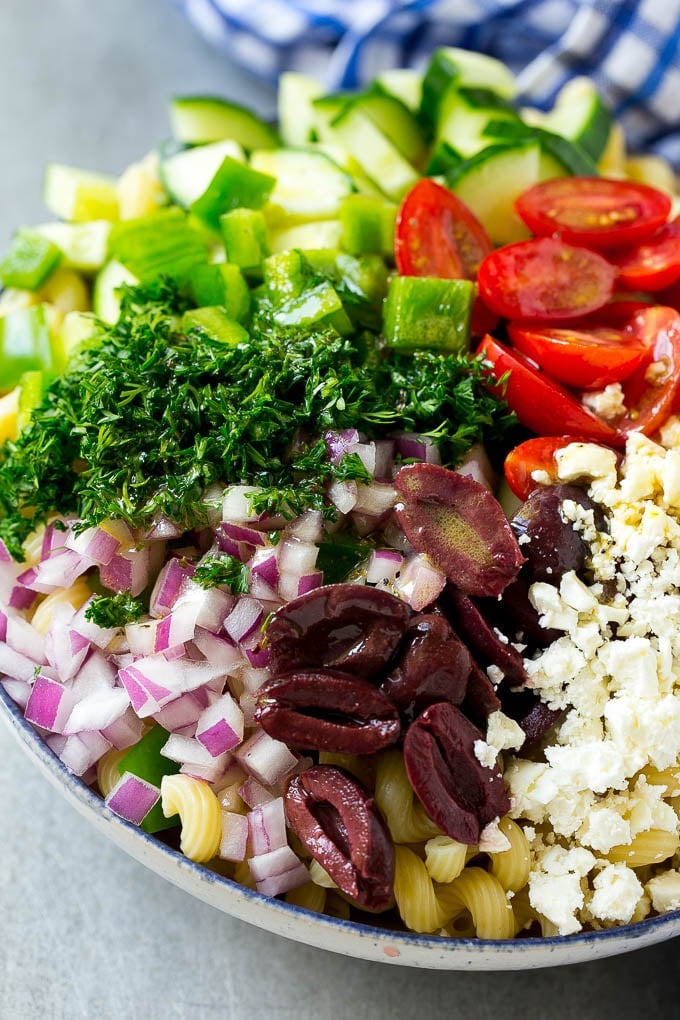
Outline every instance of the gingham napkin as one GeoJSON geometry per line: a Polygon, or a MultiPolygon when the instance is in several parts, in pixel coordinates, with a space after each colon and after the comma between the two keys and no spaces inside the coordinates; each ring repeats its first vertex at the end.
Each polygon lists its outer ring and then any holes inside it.
{"type": "Polygon", "coordinates": [[[620,121],[632,150],[658,151],[680,171],[680,0],[175,0],[203,33],[228,56],[273,83],[282,70],[297,70],[321,79],[330,88],[350,88],[363,84],[381,70],[399,66],[422,67],[435,47],[452,44],[500,57],[518,76],[523,99],[547,109],[564,83],[574,75],[589,75],[620,121]]]}

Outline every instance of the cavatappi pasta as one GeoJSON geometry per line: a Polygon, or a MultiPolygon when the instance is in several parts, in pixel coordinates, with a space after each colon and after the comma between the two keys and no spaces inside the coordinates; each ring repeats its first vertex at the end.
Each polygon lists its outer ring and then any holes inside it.
{"type": "Polygon", "coordinates": [[[211,787],[206,781],[182,774],[163,776],[161,787],[161,800],[163,812],[167,818],[177,814],[181,823],[181,840],[180,847],[185,856],[198,863],[210,861],[217,856],[222,833],[222,813],[220,803],[211,787]]]}

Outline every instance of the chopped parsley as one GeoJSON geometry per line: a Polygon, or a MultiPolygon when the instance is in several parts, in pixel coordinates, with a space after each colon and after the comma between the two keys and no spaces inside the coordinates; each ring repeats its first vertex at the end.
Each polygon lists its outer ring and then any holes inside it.
{"type": "Polygon", "coordinates": [[[366,330],[344,337],[331,328],[278,327],[265,309],[253,316],[249,341],[231,347],[194,332],[189,338],[177,331],[177,322],[186,305],[176,285],[163,279],[144,286],[124,288],[120,318],[114,326],[100,323],[96,335],[74,355],[66,372],[49,386],[28,427],[0,448],[0,535],[16,558],[22,558],[21,544],[35,526],[53,512],[78,515],[83,529],[110,518],[124,520],[133,528],[148,526],[155,517],[164,516],[187,528],[206,522],[203,493],[210,484],[251,484],[259,490],[252,508],[294,517],[309,507],[333,514],[325,498],[326,483],[333,478],[368,480],[360,458],[351,455],[334,467],[320,438],[327,429],[357,428],[376,438],[395,430],[416,431],[438,439],[444,464],[454,466],[474,441],[500,437],[514,420],[504,403],[487,389],[481,360],[422,351],[411,354],[382,352],[378,338],[366,330]]]}
{"type": "Polygon", "coordinates": [[[192,579],[206,589],[221,586],[228,586],[233,594],[249,594],[249,570],[246,564],[239,561],[236,557],[226,554],[208,557],[197,566],[192,579]]]}
{"type": "Polygon", "coordinates": [[[100,595],[94,595],[85,612],[85,619],[103,628],[119,628],[140,620],[145,611],[143,604],[126,592],[110,596],[100,595]]]}

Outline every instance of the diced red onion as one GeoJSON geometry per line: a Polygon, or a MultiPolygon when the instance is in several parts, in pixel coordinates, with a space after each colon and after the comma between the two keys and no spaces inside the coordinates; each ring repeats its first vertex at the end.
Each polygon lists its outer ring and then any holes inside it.
{"type": "Polygon", "coordinates": [[[121,817],[139,826],[144,818],[160,798],[161,793],[160,788],[144,780],[130,772],[125,772],[113,788],[105,798],[106,805],[115,813],[121,817]]]}
{"type": "Polygon", "coordinates": [[[182,764],[180,768],[180,773],[185,774],[197,779],[201,779],[212,785],[221,785],[230,764],[230,756],[228,755],[214,759],[214,764],[206,766],[196,764],[190,762],[182,764]]]}
{"type": "Polygon", "coordinates": [[[271,673],[269,669],[265,668],[255,668],[245,667],[239,675],[240,680],[243,690],[252,693],[256,693],[264,683],[271,679],[271,673]]]}
{"type": "Polygon", "coordinates": [[[244,724],[243,713],[230,693],[226,693],[203,711],[197,722],[195,738],[208,750],[212,757],[216,757],[237,747],[243,739],[244,724]]]}
{"type": "Polygon", "coordinates": [[[257,486],[237,485],[227,489],[224,494],[222,506],[222,521],[245,523],[255,523],[263,519],[252,512],[249,496],[259,491],[257,486]]]}
{"type": "Polygon", "coordinates": [[[382,538],[388,545],[404,554],[407,554],[413,551],[412,547],[395,519],[389,519],[382,532],[382,538]]]}
{"type": "Polygon", "coordinates": [[[144,536],[145,540],[153,542],[175,539],[180,537],[183,533],[182,527],[167,517],[161,516],[154,519],[151,526],[144,536]]]}
{"type": "Polygon", "coordinates": [[[33,591],[48,594],[56,590],[70,587],[76,579],[92,567],[95,563],[92,559],[67,548],[59,548],[52,553],[44,560],[20,574],[17,580],[22,584],[33,591]]]}
{"type": "Polygon", "coordinates": [[[245,860],[247,850],[248,828],[247,816],[232,812],[222,811],[222,833],[220,844],[219,855],[221,859],[237,862],[245,860]]]}
{"type": "Polygon", "coordinates": [[[456,469],[458,473],[470,476],[484,486],[491,492],[495,492],[496,476],[485,449],[481,442],[472,445],[456,469]]]}
{"type": "Polygon", "coordinates": [[[348,452],[350,447],[360,442],[360,433],[355,429],[347,429],[338,431],[327,431],[323,437],[327,447],[329,459],[335,465],[339,464],[343,456],[348,452]]]}
{"type": "Polygon", "coordinates": [[[284,599],[289,600],[295,598],[299,593],[299,587],[300,579],[304,576],[313,574],[319,550],[317,546],[311,543],[301,542],[292,539],[282,541],[279,546],[279,567],[280,573],[279,590],[284,599]]]}
{"type": "Polygon", "coordinates": [[[396,492],[392,485],[388,483],[374,482],[369,485],[359,484],[357,490],[357,498],[354,510],[378,517],[392,509],[396,500],[396,492]]]}
{"type": "Polygon", "coordinates": [[[232,610],[225,620],[224,625],[225,630],[234,642],[238,643],[244,640],[260,626],[264,617],[264,612],[259,601],[242,595],[236,602],[232,610]]]}
{"type": "Polygon", "coordinates": [[[248,563],[251,582],[256,577],[262,578],[272,589],[276,588],[279,578],[279,571],[277,551],[275,547],[267,547],[262,549],[258,549],[248,563]]]}
{"type": "Polygon", "coordinates": [[[267,667],[271,658],[271,647],[260,647],[259,643],[253,648],[244,647],[243,650],[246,657],[251,666],[257,669],[267,667]]]}
{"type": "Polygon", "coordinates": [[[93,600],[89,599],[86,603],[77,610],[71,621],[71,627],[78,633],[100,649],[106,649],[114,637],[118,632],[118,628],[104,628],[87,619],[87,611],[93,600]]]}
{"type": "Polygon", "coordinates": [[[153,715],[154,720],[165,729],[170,732],[175,732],[193,726],[192,735],[197,721],[205,709],[205,705],[197,690],[182,695],[167,704],[158,712],[153,715]]]}
{"type": "Polygon", "coordinates": [[[395,446],[394,439],[375,440],[375,457],[374,476],[376,480],[387,480],[392,478],[393,474],[395,446]]]}
{"type": "Polygon", "coordinates": [[[377,549],[372,551],[367,571],[366,579],[367,583],[376,584],[382,581],[393,581],[399,571],[402,567],[404,559],[401,553],[393,549],[377,549]]]}
{"type": "Polygon", "coordinates": [[[195,568],[189,564],[183,564],[175,557],[171,557],[163,566],[159,572],[151,593],[149,605],[150,615],[154,617],[163,617],[169,613],[177,600],[184,585],[193,575],[195,568]]]}
{"type": "Polygon", "coordinates": [[[0,643],[0,675],[6,675],[12,678],[26,682],[32,682],[36,667],[36,663],[31,659],[20,653],[15,651],[5,643],[0,643]]]}
{"type": "Polygon", "coordinates": [[[285,846],[271,852],[249,858],[249,867],[259,892],[269,896],[278,895],[309,881],[309,873],[305,867],[289,846],[285,846]]]}
{"type": "Polygon", "coordinates": [[[0,611],[0,640],[4,640],[10,648],[31,659],[35,664],[47,665],[45,636],[38,631],[22,617],[11,611],[0,611]],[[4,637],[1,636],[4,629],[4,637]]]}
{"type": "Polygon", "coordinates": [[[108,740],[98,731],[85,731],[64,737],[55,734],[45,740],[63,763],[76,775],[83,776],[112,746],[108,740]]]}
{"type": "Polygon", "coordinates": [[[144,733],[144,724],[130,706],[121,716],[108,726],[101,730],[103,736],[118,750],[126,749],[139,742],[144,733]]]}
{"type": "Polygon", "coordinates": [[[357,483],[353,481],[334,481],[328,486],[327,495],[329,500],[341,514],[347,514],[353,509],[357,501],[357,483]]]}
{"type": "Polygon", "coordinates": [[[26,681],[14,679],[10,677],[1,677],[0,683],[12,699],[20,708],[25,709],[29,697],[32,689],[31,684],[26,681]]]}
{"type": "Polygon", "coordinates": [[[244,716],[244,727],[250,729],[256,725],[255,715],[257,703],[257,698],[256,694],[244,691],[239,698],[239,704],[244,716]]]}
{"type": "Polygon", "coordinates": [[[312,509],[308,509],[301,515],[290,523],[286,529],[286,535],[299,541],[310,543],[318,543],[323,539],[324,529],[323,515],[321,511],[312,509]]]}
{"type": "Polygon", "coordinates": [[[400,574],[394,584],[395,594],[402,598],[416,611],[420,611],[435,601],[443,590],[447,582],[446,576],[436,568],[425,554],[413,554],[408,557],[400,574]]]}
{"type": "Polygon", "coordinates": [[[86,556],[99,564],[108,565],[120,548],[119,538],[97,525],[78,533],[70,532],[66,538],[65,545],[80,555],[86,556]]]}
{"type": "Polygon", "coordinates": [[[170,734],[160,753],[171,760],[181,764],[197,765],[202,767],[223,769],[230,763],[231,755],[224,753],[218,756],[214,756],[194,737],[175,732],[170,734]]]}
{"type": "Polygon", "coordinates": [[[279,797],[251,810],[247,816],[249,836],[253,856],[263,855],[287,845],[286,821],[283,798],[279,797]]]}
{"type": "Polygon", "coordinates": [[[239,787],[238,791],[241,798],[247,806],[253,809],[270,802],[274,800],[273,794],[254,778],[250,777],[239,787]]]}
{"type": "Polygon", "coordinates": [[[0,563],[12,563],[13,561],[12,557],[4,541],[0,538],[0,563]]]}
{"type": "Polygon", "coordinates": [[[130,699],[124,688],[117,687],[109,690],[97,692],[77,702],[74,706],[62,730],[65,734],[78,733],[84,730],[104,730],[120,718],[130,705],[130,699]]]}
{"type": "Polygon", "coordinates": [[[235,541],[249,544],[257,547],[266,545],[266,539],[262,532],[239,523],[233,523],[226,519],[219,526],[219,530],[220,534],[230,538],[235,541]]]}
{"type": "Polygon", "coordinates": [[[244,663],[243,655],[240,649],[223,637],[197,628],[194,640],[196,646],[211,663],[221,666],[225,676],[243,667],[244,663]]]}
{"type": "Polygon", "coordinates": [[[395,436],[395,451],[403,459],[424,461],[428,463],[441,464],[441,456],[438,444],[431,437],[406,432],[395,436]]]}
{"type": "Polygon", "coordinates": [[[148,584],[150,572],[149,546],[145,545],[140,548],[117,554],[105,565],[100,568],[100,580],[103,586],[115,592],[122,592],[129,591],[133,597],[139,595],[148,584]]]}
{"type": "Polygon", "coordinates": [[[224,677],[224,670],[220,664],[182,659],[169,662],[161,655],[140,658],[132,664],[119,670],[119,680],[128,691],[134,710],[143,718],[154,714],[164,705],[190,690],[194,690],[216,679],[224,677]]]}
{"type": "Polygon", "coordinates": [[[297,764],[297,760],[286,744],[271,737],[263,730],[257,730],[235,751],[235,758],[247,773],[265,785],[273,786],[291,772],[297,764]]]}
{"type": "Polygon", "coordinates": [[[243,563],[248,562],[252,557],[255,551],[256,546],[252,543],[237,540],[224,533],[222,529],[224,525],[220,524],[217,528],[216,533],[218,541],[218,547],[219,551],[235,558],[243,563]]]}
{"type": "Polygon", "coordinates": [[[359,458],[366,469],[373,476],[375,472],[376,456],[376,451],[374,442],[360,442],[350,445],[347,451],[348,454],[356,454],[359,458]]]}
{"type": "MultiPolygon", "coordinates": [[[[204,588],[190,581],[185,585],[180,597],[173,610],[192,620],[195,626],[216,634],[221,630],[226,617],[233,607],[235,602],[234,596],[218,588],[204,588]]],[[[191,640],[187,636],[185,640],[191,640]]]]}
{"type": "Polygon", "coordinates": [[[41,728],[53,732],[62,733],[65,725],[74,705],[74,698],[72,690],[60,682],[52,679],[41,672],[35,677],[24,713],[25,717],[28,721],[41,728]]]}

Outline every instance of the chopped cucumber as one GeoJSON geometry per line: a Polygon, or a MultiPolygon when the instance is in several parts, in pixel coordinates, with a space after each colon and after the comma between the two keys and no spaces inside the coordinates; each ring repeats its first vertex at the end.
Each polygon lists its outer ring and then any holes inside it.
{"type": "Polygon", "coordinates": [[[276,179],[265,213],[270,225],[283,226],[301,222],[332,219],[337,216],[341,200],[354,190],[350,177],[323,152],[305,149],[274,149],[252,152],[251,167],[276,179]]]}
{"type": "Polygon", "coordinates": [[[10,312],[0,318],[0,392],[12,389],[17,385],[25,372],[36,370],[52,374],[59,371],[63,366],[57,363],[59,359],[49,327],[46,305],[40,304],[10,312]]]}
{"type": "Polygon", "coordinates": [[[490,90],[501,98],[512,99],[517,93],[517,86],[514,76],[502,62],[489,56],[453,47],[444,47],[435,51],[423,76],[420,112],[423,122],[434,128],[440,119],[442,104],[452,89],[465,88],[481,88],[490,90]]]}
{"type": "Polygon", "coordinates": [[[44,371],[32,370],[24,373],[21,377],[18,389],[18,404],[16,416],[16,430],[18,434],[29,424],[34,410],[38,407],[42,400],[46,381],[44,371]]]}
{"type": "Polygon", "coordinates": [[[316,114],[312,104],[323,92],[322,86],[315,80],[305,75],[294,72],[285,72],[280,76],[278,84],[278,117],[280,134],[284,145],[292,147],[304,146],[313,139],[315,127],[316,114]]]}
{"type": "Polygon", "coordinates": [[[153,279],[164,273],[179,278],[185,275],[193,265],[207,260],[208,246],[201,234],[190,223],[185,213],[177,207],[170,207],[153,214],[116,224],[111,232],[109,248],[111,257],[121,263],[141,281],[153,279]]]}
{"type": "Polygon", "coordinates": [[[249,109],[220,97],[206,97],[191,96],[174,98],[169,106],[174,137],[181,142],[192,144],[210,143],[227,139],[234,141],[247,150],[275,147],[280,144],[277,132],[249,109]]]}
{"type": "Polygon", "coordinates": [[[187,208],[204,193],[227,155],[240,162],[245,162],[245,155],[241,146],[232,140],[225,140],[179,151],[160,161],[159,176],[172,201],[187,208]]]}
{"type": "Polygon", "coordinates": [[[509,103],[489,90],[480,88],[461,88],[449,90],[442,102],[436,128],[436,142],[447,142],[458,152],[465,156],[474,155],[489,144],[488,132],[490,124],[504,121],[519,122],[518,114],[509,103]]]}
{"type": "Polygon", "coordinates": [[[540,144],[535,139],[510,146],[490,146],[452,170],[447,176],[447,184],[469,207],[482,223],[493,242],[499,245],[523,239],[530,235],[514,209],[514,201],[524,191],[538,181],[542,153],[540,144]]]}
{"type": "Polygon", "coordinates": [[[336,249],[340,246],[343,230],[340,220],[325,220],[299,224],[277,230],[271,230],[269,236],[269,246],[272,253],[276,253],[293,249],[336,249]]]}
{"type": "Polygon", "coordinates": [[[400,68],[383,71],[376,76],[376,85],[385,92],[396,97],[412,111],[417,112],[420,105],[422,93],[422,75],[416,70],[409,68],[400,68]]]}
{"type": "Polygon", "coordinates": [[[385,137],[405,159],[414,164],[419,164],[425,155],[426,141],[419,124],[415,117],[404,103],[394,96],[374,88],[352,99],[351,106],[367,115],[385,137]]]}
{"type": "Polygon", "coordinates": [[[97,317],[106,323],[113,324],[118,320],[120,313],[120,302],[117,291],[123,284],[133,285],[139,283],[139,279],[123,265],[115,260],[110,260],[102,269],[95,278],[93,289],[92,303],[94,312],[97,317]]]}
{"type": "Polygon", "coordinates": [[[51,163],[46,167],[43,196],[44,203],[51,213],[60,218],[69,222],[82,222],[99,219],[114,221],[118,220],[119,212],[116,179],[112,177],[61,164],[51,163]]]}
{"type": "Polygon", "coordinates": [[[574,78],[560,92],[554,107],[542,120],[545,128],[564,138],[576,143],[596,164],[606,148],[613,122],[612,114],[606,107],[591,82],[584,78],[574,78]]]}
{"type": "Polygon", "coordinates": [[[414,168],[376,126],[372,120],[359,108],[349,104],[332,123],[335,136],[367,175],[388,198],[399,201],[420,177],[414,168]]]}
{"type": "Polygon", "coordinates": [[[543,167],[540,175],[542,180],[552,176],[575,175],[590,176],[598,174],[596,165],[584,151],[575,143],[541,127],[528,125],[521,121],[490,121],[484,133],[496,141],[511,142],[534,140],[541,146],[543,167]]]}
{"type": "Polygon", "coordinates": [[[55,244],[63,253],[62,266],[84,273],[94,273],[103,266],[107,258],[108,242],[112,224],[105,220],[93,220],[85,223],[70,223],[54,222],[38,225],[34,230],[55,244]]]}
{"type": "Polygon", "coordinates": [[[229,316],[225,308],[220,306],[204,307],[186,311],[182,319],[181,328],[183,332],[188,332],[194,328],[211,339],[229,346],[234,347],[248,340],[248,333],[237,321],[229,316]]]}

